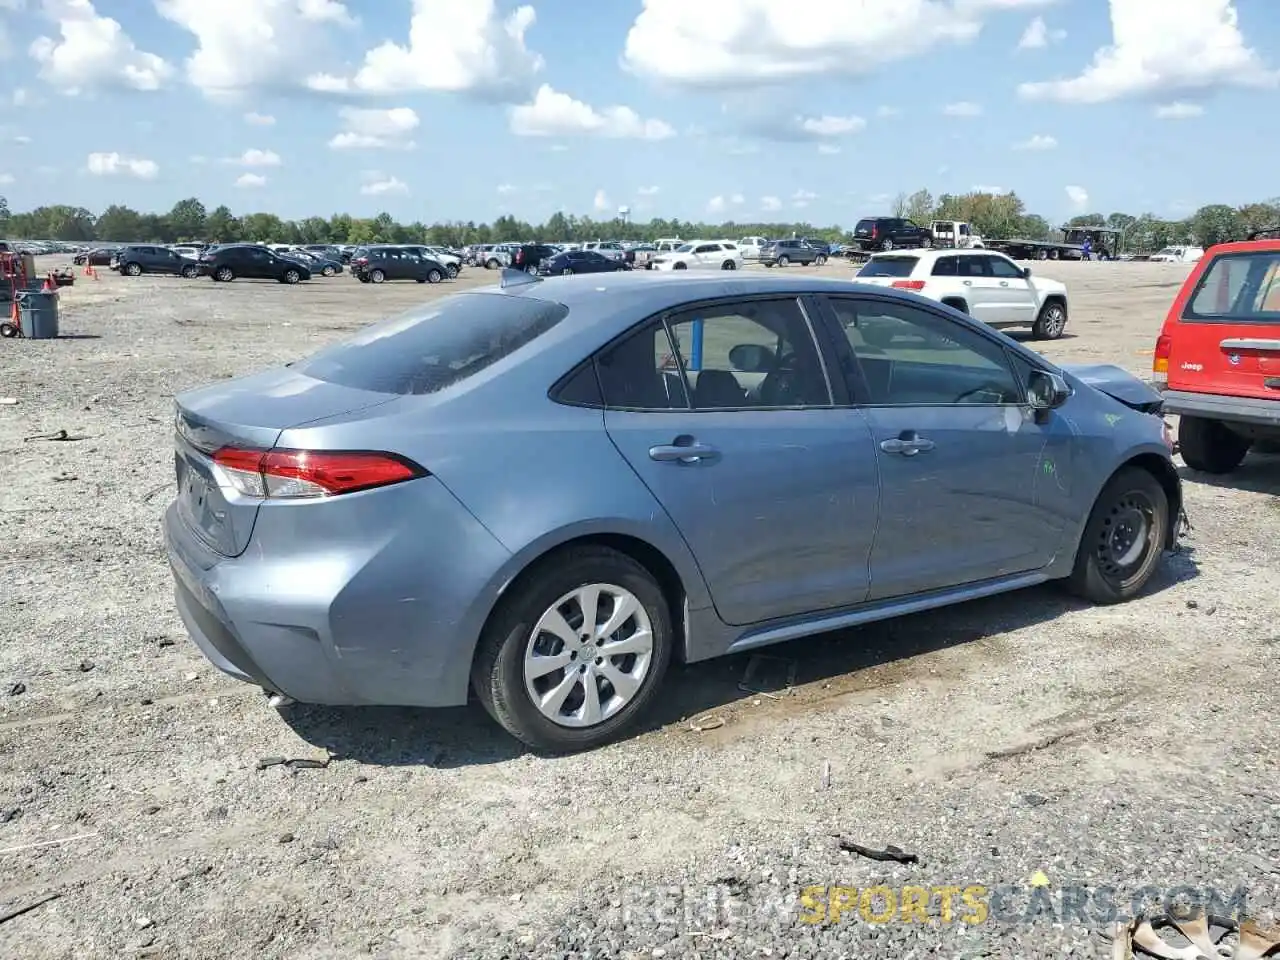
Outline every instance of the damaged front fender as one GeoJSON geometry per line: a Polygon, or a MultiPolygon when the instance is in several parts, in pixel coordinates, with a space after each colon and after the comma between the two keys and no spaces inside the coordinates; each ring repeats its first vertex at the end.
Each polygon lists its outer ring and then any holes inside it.
{"type": "Polygon", "coordinates": [[[1062,369],[1080,381],[1104,393],[1123,404],[1140,412],[1159,415],[1163,408],[1163,396],[1146,382],[1118,366],[1110,364],[1065,364],[1062,369]]]}

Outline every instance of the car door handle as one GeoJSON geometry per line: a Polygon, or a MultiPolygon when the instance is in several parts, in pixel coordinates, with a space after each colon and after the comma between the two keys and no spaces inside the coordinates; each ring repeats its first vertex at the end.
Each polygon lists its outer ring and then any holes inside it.
{"type": "Polygon", "coordinates": [[[932,451],[936,447],[933,441],[919,437],[905,438],[899,437],[885,440],[879,444],[883,452],[910,457],[922,452],[932,451]]]}
{"type": "Polygon", "coordinates": [[[1009,285],[1008,281],[1000,281],[1000,286],[1004,287],[1008,287],[1009,285]]]}
{"type": "Polygon", "coordinates": [[[963,279],[962,284],[966,286],[971,286],[973,281],[969,280],[964,280],[963,279]]]}
{"type": "Polygon", "coordinates": [[[660,462],[676,462],[693,463],[716,459],[719,455],[719,451],[712,447],[701,443],[659,445],[649,448],[649,455],[652,460],[660,462]]]}

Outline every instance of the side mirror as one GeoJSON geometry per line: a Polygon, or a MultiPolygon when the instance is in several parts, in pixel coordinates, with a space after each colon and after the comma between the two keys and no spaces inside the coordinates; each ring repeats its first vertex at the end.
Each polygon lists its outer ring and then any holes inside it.
{"type": "Polygon", "coordinates": [[[1031,266],[1023,267],[1022,274],[1023,278],[1026,279],[1030,277],[1032,273],[1031,266]]]}
{"type": "Polygon", "coordinates": [[[1033,370],[1029,380],[1027,396],[1029,406],[1035,411],[1047,411],[1061,406],[1071,397],[1071,388],[1060,375],[1040,370],[1033,370]]]}

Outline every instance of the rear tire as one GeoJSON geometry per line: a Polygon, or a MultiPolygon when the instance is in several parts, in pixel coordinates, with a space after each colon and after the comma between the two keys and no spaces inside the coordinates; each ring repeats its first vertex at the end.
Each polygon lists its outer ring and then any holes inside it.
{"type": "Polygon", "coordinates": [[[1159,481],[1147,471],[1136,467],[1124,467],[1105,485],[1092,510],[1079,546],[1074,567],[1067,584],[1071,592],[1095,604],[1111,604],[1131,599],[1145,587],[1160,562],[1170,525],[1168,498],[1159,481]]]}
{"type": "Polygon", "coordinates": [[[326,265],[321,272],[323,277],[331,277],[335,275],[336,269],[331,265],[326,265]]]}
{"type": "Polygon", "coordinates": [[[235,278],[234,271],[228,266],[224,266],[218,268],[212,275],[214,280],[220,282],[230,282],[235,278]]]}
{"type": "Polygon", "coordinates": [[[11,339],[18,338],[22,335],[19,327],[9,322],[0,323],[0,338],[11,339]]]}
{"type": "Polygon", "coordinates": [[[1178,438],[1181,456],[1188,467],[1197,471],[1212,474],[1226,474],[1236,469],[1241,463],[1252,445],[1251,441],[1235,433],[1219,421],[1195,417],[1182,416],[1179,421],[1178,438]]]}
{"type": "Polygon", "coordinates": [[[181,272],[181,276],[186,279],[196,279],[199,275],[199,268],[192,266],[187,266],[182,268],[181,272]]]}
{"type": "Polygon", "coordinates": [[[814,259],[814,265],[820,267],[824,266],[827,262],[827,257],[823,255],[820,255],[814,259]]]}
{"type": "Polygon", "coordinates": [[[673,270],[687,270],[688,268],[686,263],[678,262],[673,265],[673,270]]]}
{"type": "Polygon", "coordinates": [[[485,265],[486,269],[497,269],[501,266],[501,262],[496,259],[489,259],[485,265]]]}
{"type": "Polygon", "coordinates": [[[892,239],[885,239],[881,245],[881,251],[885,252],[889,252],[896,248],[892,239]]]}
{"type": "MultiPolygon", "coordinates": [[[[526,574],[495,611],[483,631],[472,669],[472,686],[485,710],[509,733],[535,750],[563,753],[594,748],[614,740],[646,711],[656,696],[672,653],[673,635],[669,605],[655,578],[632,558],[607,547],[585,546],[567,549],[544,560],[526,574]],[[545,715],[532,698],[524,667],[537,624],[558,602],[579,589],[595,583],[625,592],[636,600],[650,627],[651,645],[648,665],[632,697],[608,719],[590,726],[565,726],[545,715]]],[[[582,628],[584,636],[594,632],[594,623],[582,628]]]]}

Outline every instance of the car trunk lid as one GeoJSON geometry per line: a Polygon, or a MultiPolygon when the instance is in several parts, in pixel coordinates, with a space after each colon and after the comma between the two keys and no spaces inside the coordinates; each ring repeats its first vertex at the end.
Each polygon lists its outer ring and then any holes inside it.
{"type": "Polygon", "coordinates": [[[213,460],[214,452],[229,446],[267,450],[273,447],[284,430],[328,417],[390,402],[396,397],[317,380],[285,367],[189,391],[177,396],[175,423],[175,465],[178,513],[197,536],[219,554],[230,557],[241,555],[248,545],[262,501],[237,494],[213,460]]]}
{"type": "Polygon", "coordinates": [[[1175,305],[1168,357],[1168,387],[1175,390],[1264,399],[1280,400],[1280,247],[1274,249],[1223,252],[1211,257],[1193,277],[1175,305]]]}

